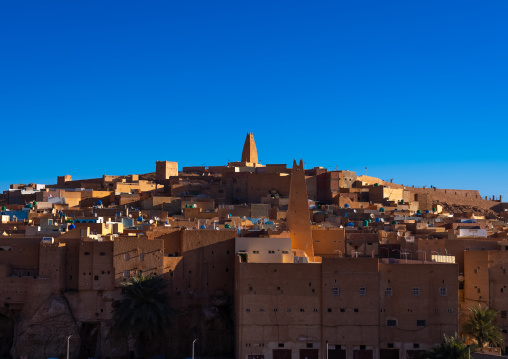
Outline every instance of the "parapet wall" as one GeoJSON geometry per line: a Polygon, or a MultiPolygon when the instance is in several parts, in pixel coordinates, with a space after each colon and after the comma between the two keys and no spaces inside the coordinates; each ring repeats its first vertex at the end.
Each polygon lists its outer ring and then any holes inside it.
{"type": "Polygon", "coordinates": [[[431,210],[434,202],[438,202],[459,205],[473,206],[485,209],[493,209],[500,204],[500,200],[483,200],[478,190],[441,189],[433,187],[431,188],[423,188],[407,186],[402,185],[381,180],[381,179],[364,175],[357,178],[359,180],[369,185],[377,183],[381,186],[386,186],[392,188],[404,188],[410,192],[412,197],[410,201],[416,201],[420,202],[420,209],[425,210],[431,210]]]}
{"type": "Polygon", "coordinates": [[[412,195],[414,201],[419,201],[422,210],[431,210],[434,203],[438,202],[442,203],[445,202],[449,204],[472,206],[478,207],[484,209],[491,209],[499,204],[499,201],[495,201],[482,199],[479,191],[475,190],[438,189],[436,188],[419,188],[405,187],[412,195]]]}

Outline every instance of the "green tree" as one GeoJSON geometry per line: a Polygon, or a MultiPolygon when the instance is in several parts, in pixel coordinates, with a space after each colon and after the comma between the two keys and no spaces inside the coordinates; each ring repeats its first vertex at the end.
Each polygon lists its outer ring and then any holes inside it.
{"type": "Polygon", "coordinates": [[[150,354],[148,345],[153,338],[167,331],[169,323],[169,315],[170,311],[167,292],[164,290],[167,286],[166,282],[160,277],[150,276],[145,276],[141,275],[133,277],[123,283],[122,293],[123,299],[116,303],[113,313],[113,318],[117,329],[125,335],[130,335],[136,340],[136,344],[138,355],[147,356],[150,354]]]}
{"type": "Polygon", "coordinates": [[[465,344],[464,339],[458,337],[457,332],[454,336],[447,337],[446,335],[443,335],[443,339],[440,344],[435,346],[429,350],[424,352],[421,357],[425,359],[468,359],[469,347],[465,344]]]}
{"type": "Polygon", "coordinates": [[[501,328],[496,323],[496,319],[498,312],[492,309],[480,306],[470,308],[471,313],[467,321],[463,324],[462,333],[472,340],[474,340],[479,347],[483,347],[487,344],[489,344],[502,347],[504,342],[501,328]]]}

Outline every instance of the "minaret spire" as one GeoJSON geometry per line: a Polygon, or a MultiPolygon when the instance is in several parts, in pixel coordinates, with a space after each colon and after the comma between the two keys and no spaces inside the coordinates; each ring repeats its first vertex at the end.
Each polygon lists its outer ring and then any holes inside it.
{"type": "Polygon", "coordinates": [[[314,254],[311,228],[310,223],[310,215],[303,162],[301,159],[299,165],[294,159],[290,184],[289,203],[287,215],[287,222],[288,228],[292,242],[292,248],[295,249],[303,250],[311,260],[314,258],[314,254]]]}
{"type": "Polygon", "coordinates": [[[258,162],[257,150],[256,145],[254,139],[253,133],[249,132],[247,135],[243,149],[242,154],[241,162],[255,163],[256,165],[258,162]]]}

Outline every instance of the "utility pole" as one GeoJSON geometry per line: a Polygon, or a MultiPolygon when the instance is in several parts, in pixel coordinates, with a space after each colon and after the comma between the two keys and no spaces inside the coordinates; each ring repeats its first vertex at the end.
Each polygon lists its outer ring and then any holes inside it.
{"type": "Polygon", "coordinates": [[[197,338],[193,340],[192,345],[192,359],[196,358],[195,357],[195,343],[198,339],[197,338]]]}
{"type": "Polygon", "coordinates": [[[67,359],[69,359],[69,349],[70,339],[72,336],[72,334],[68,336],[67,339],[67,359]]]}

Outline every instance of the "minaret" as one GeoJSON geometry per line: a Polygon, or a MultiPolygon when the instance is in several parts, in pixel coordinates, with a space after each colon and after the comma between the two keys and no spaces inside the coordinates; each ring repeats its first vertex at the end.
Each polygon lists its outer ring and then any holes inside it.
{"type": "Polygon", "coordinates": [[[296,160],[294,160],[291,176],[290,186],[289,203],[287,215],[287,223],[293,249],[299,249],[304,251],[311,260],[314,256],[311,227],[310,226],[310,215],[305,177],[305,172],[303,166],[303,161],[301,160],[298,166],[296,160]]]}
{"type": "Polygon", "coordinates": [[[242,153],[241,163],[242,162],[246,162],[258,164],[258,160],[257,151],[253,135],[254,134],[249,132],[247,135],[242,153]]]}

